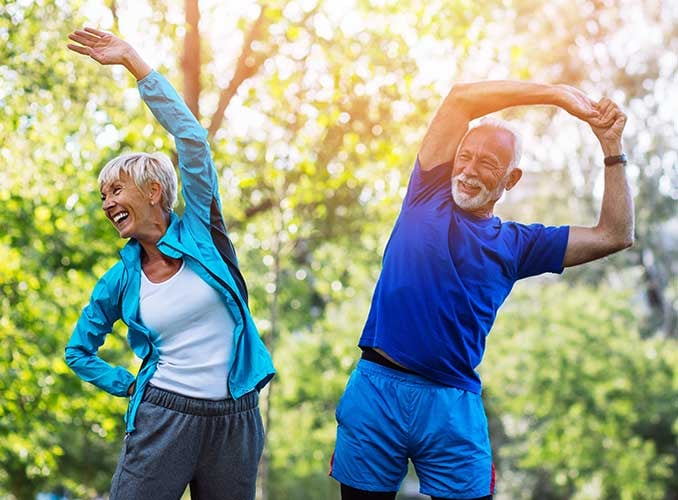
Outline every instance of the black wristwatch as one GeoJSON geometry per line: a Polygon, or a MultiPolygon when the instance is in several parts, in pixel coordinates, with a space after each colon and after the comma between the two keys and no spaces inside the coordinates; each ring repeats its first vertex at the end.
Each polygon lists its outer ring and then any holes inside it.
{"type": "Polygon", "coordinates": [[[608,156],[604,158],[604,162],[605,166],[613,166],[619,164],[621,164],[625,166],[628,162],[627,160],[627,156],[623,153],[619,155],[608,156]]]}

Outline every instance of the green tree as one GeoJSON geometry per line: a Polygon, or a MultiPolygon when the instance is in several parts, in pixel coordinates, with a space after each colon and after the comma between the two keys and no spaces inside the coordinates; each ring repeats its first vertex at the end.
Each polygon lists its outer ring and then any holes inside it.
{"type": "Polygon", "coordinates": [[[633,308],[629,308],[629,296],[606,287],[570,286],[562,283],[531,287],[521,285],[503,311],[489,339],[490,348],[481,370],[488,388],[486,398],[493,414],[498,416],[504,438],[494,442],[502,468],[513,471],[514,484],[509,480],[501,487],[513,498],[584,498],[657,499],[670,498],[670,492],[675,491],[678,449],[678,414],[674,406],[678,393],[678,346],[658,339],[642,339],[639,333],[639,319],[633,308]]]}
{"type": "MultiPolygon", "coordinates": [[[[4,113],[0,122],[0,155],[3,167],[0,176],[0,199],[3,215],[0,225],[0,351],[0,388],[3,394],[0,409],[0,495],[10,494],[17,498],[33,498],[37,490],[63,485],[87,495],[101,489],[116,453],[111,453],[111,442],[118,437],[119,415],[125,406],[81,386],[62,361],[64,343],[93,283],[93,275],[106,269],[116,245],[104,234],[103,216],[89,217],[99,211],[91,169],[110,154],[102,142],[106,130],[102,114],[92,107],[116,86],[110,78],[93,84],[94,78],[79,79],[83,67],[65,57],[62,51],[52,49],[62,45],[71,17],[53,2],[5,2],[0,8],[0,72],[2,76],[0,103],[4,113]],[[73,118],[84,117],[86,125],[73,118]],[[75,486],[86,482],[87,488],[75,486]]],[[[120,342],[112,341],[111,360],[119,357],[120,342]]]]}

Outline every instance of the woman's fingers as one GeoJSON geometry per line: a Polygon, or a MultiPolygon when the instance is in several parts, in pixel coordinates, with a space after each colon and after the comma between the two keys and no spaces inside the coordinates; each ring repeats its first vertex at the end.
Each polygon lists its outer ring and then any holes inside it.
{"type": "Polygon", "coordinates": [[[84,39],[87,39],[94,42],[99,40],[103,37],[99,36],[96,36],[86,31],[80,30],[76,30],[72,33],[84,39]]]}
{"type": "Polygon", "coordinates": [[[91,55],[90,53],[90,49],[91,48],[80,45],[71,44],[67,44],[67,48],[73,51],[87,56],[91,55]]]}
{"type": "Polygon", "coordinates": [[[92,28],[88,27],[84,27],[85,31],[92,34],[98,36],[96,37],[101,37],[106,35],[109,33],[92,28]]]}
{"type": "Polygon", "coordinates": [[[69,39],[82,45],[88,46],[90,47],[94,45],[98,42],[98,40],[94,40],[87,38],[81,36],[76,33],[71,33],[68,37],[69,39]]]}

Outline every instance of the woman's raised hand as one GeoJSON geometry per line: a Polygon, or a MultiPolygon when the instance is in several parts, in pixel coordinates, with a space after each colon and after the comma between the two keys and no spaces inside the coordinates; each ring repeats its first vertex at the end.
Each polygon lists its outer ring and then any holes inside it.
{"type": "Polygon", "coordinates": [[[119,64],[124,65],[139,81],[151,72],[151,67],[141,58],[130,44],[112,34],[92,28],[87,27],[82,30],[77,30],[69,35],[69,39],[78,43],[76,44],[70,43],[66,46],[72,51],[88,56],[103,65],[108,65],[119,64]]]}
{"type": "Polygon", "coordinates": [[[93,28],[86,27],[84,30],[77,30],[69,35],[69,39],[79,44],[68,44],[67,47],[73,51],[88,56],[103,65],[120,64],[124,64],[134,50],[131,45],[112,34],[97,30],[93,28]]]}

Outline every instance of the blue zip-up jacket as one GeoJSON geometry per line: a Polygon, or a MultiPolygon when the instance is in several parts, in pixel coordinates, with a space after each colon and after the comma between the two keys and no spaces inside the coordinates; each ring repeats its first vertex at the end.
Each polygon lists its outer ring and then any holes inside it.
{"type": "MultiPolygon", "coordinates": [[[[185,209],[182,217],[172,213],[169,227],[157,244],[159,251],[172,258],[181,259],[206,282],[218,291],[235,322],[233,341],[233,360],[228,376],[228,386],[231,396],[236,399],[253,390],[260,390],[275,374],[271,358],[259,335],[248,308],[245,282],[238,268],[237,260],[223,221],[216,171],[212,161],[206,131],[194,117],[170,83],[156,71],[152,72],[138,83],[140,94],[156,118],[175,138],[185,209]]],[[[143,360],[125,418],[127,433],[135,430],[135,416],[146,386],[155,372],[159,356],[157,345],[158,336],[142,323],[139,311],[139,296],[141,272],[141,245],[132,238],[120,252],[121,258],[96,284],[88,305],[84,308],[65,350],[65,361],[81,378],[114,395],[124,397],[135,378],[126,368],[110,365],[96,354],[116,321],[120,319],[128,326],[128,341],[135,354],[143,360]]]]}

